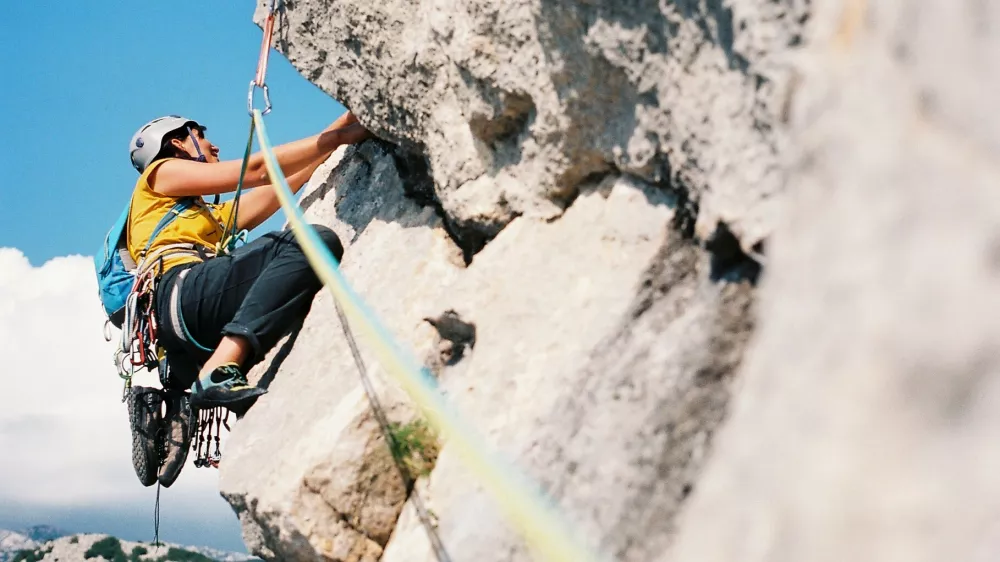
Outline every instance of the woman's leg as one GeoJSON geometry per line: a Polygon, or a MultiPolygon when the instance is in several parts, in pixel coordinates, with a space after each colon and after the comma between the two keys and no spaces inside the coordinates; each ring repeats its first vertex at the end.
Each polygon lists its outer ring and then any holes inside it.
{"type": "Polygon", "coordinates": [[[220,341],[212,355],[208,358],[200,370],[198,378],[203,378],[208,376],[217,368],[226,364],[232,364],[243,365],[253,351],[250,342],[245,338],[241,336],[224,336],[220,341]]]}
{"type": "MultiPolygon", "coordinates": [[[[314,296],[322,286],[312,270],[292,233],[286,231],[269,233],[226,256],[218,257],[192,267],[182,282],[177,298],[189,339],[184,345],[185,350],[198,355],[202,366],[196,391],[232,378],[231,363],[239,365],[244,372],[262,359],[291,326],[307,314],[314,296]]],[[[335,234],[326,227],[317,226],[317,231],[338,260],[342,257],[343,249],[335,234]]],[[[161,297],[161,324],[167,324],[170,317],[162,312],[164,305],[161,297]]],[[[175,275],[167,284],[176,285],[175,275]]],[[[165,287],[168,294],[174,287],[165,287]]]]}

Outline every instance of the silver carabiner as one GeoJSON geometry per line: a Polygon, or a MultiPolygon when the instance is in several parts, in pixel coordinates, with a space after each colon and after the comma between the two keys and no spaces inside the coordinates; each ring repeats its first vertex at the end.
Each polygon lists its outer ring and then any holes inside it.
{"type": "MultiPolygon", "coordinates": [[[[248,114],[252,116],[253,115],[254,107],[253,108],[255,89],[258,87],[255,80],[250,82],[247,99],[247,104],[248,114]]],[[[272,110],[272,104],[270,100],[268,87],[265,82],[262,86],[259,86],[263,92],[265,104],[265,108],[261,113],[262,115],[266,115],[272,110]]]]}

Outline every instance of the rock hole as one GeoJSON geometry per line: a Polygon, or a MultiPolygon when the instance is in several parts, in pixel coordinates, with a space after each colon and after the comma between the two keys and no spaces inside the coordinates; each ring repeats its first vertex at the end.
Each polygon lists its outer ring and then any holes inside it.
{"type": "Polygon", "coordinates": [[[512,141],[523,132],[536,113],[535,103],[529,95],[523,93],[504,92],[500,94],[501,109],[498,115],[489,117],[481,115],[473,116],[469,123],[472,132],[477,138],[490,145],[512,141]]]}
{"type": "Polygon", "coordinates": [[[457,364],[464,356],[466,349],[473,349],[476,342],[476,324],[464,321],[455,310],[448,310],[435,318],[423,318],[426,322],[430,323],[437,331],[441,339],[439,350],[442,362],[446,365],[451,366],[457,364]]]}
{"type": "Polygon", "coordinates": [[[699,209],[697,202],[689,197],[687,190],[675,189],[670,189],[669,192],[673,193],[677,198],[677,203],[671,223],[673,228],[679,232],[686,239],[690,240],[694,238],[699,209]]]}
{"type": "MultiPolygon", "coordinates": [[[[710,277],[713,281],[739,282],[747,281],[755,285],[759,277],[762,268],[759,262],[743,251],[739,241],[724,222],[719,222],[715,230],[705,243],[705,249],[711,254],[710,277]]],[[[762,251],[763,245],[758,243],[762,251]]],[[[754,252],[758,249],[755,245],[754,252]]]]}
{"type": "Polygon", "coordinates": [[[491,238],[473,226],[465,226],[450,218],[444,210],[437,195],[428,159],[423,155],[416,152],[410,152],[399,146],[395,146],[392,153],[398,171],[402,180],[405,195],[422,206],[431,206],[442,220],[445,231],[461,250],[463,255],[463,260],[466,265],[471,264],[474,255],[480,251],[491,238]]]}

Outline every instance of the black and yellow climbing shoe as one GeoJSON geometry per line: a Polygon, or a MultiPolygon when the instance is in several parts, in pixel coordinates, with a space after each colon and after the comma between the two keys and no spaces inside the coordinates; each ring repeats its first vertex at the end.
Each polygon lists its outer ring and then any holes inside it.
{"type": "Polygon", "coordinates": [[[150,486],[157,482],[157,476],[161,461],[163,430],[161,411],[163,396],[159,389],[139,386],[134,386],[129,389],[127,403],[132,439],[132,459],[135,472],[143,486],[150,486]]]}
{"type": "Polygon", "coordinates": [[[230,409],[245,410],[258,397],[266,393],[266,389],[250,385],[246,377],[234,362],[217,367],[207,379],[198,378],[191,387],[191,406],[198,409],[205,409],[222,406],[230,409]]]}
{"type": "Polygon", "coordinates": [[[197,425],[193,410],[190,404],[190,400],[186,393],[175,391],[168,391],[166,398],[166,413],[163,418],[163,434],[161,460],[157,478],[160,484],[165,487],[170,487],[178,477],[184,465],[191,447],[191,441],[197,425]]]}

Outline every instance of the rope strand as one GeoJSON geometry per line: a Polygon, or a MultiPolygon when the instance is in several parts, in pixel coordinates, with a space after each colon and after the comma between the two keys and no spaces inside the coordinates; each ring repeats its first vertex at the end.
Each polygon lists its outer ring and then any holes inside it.
{"type": "Polygon", "coordinates": [[[389,420],[379,400],[373,384],[369,377],[358,347],[345,315],[339,303],[334,302],[345,337],[348,342],[364,388],[377,421],[384,436],[391,455],[405,487],[409,491],[419,518],[426,531],[429,540],[437,558],[441,562],[452,562],[431,519],[430,515],[400,452],[400,448],[393,433],[390,428],[389,420]]]}

